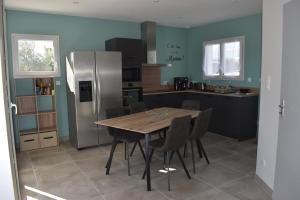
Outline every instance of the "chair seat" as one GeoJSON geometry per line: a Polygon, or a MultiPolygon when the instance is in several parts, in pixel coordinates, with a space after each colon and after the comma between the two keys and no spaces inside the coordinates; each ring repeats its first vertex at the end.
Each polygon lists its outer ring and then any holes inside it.
{"type": "Polygon", "coordinates": [[[154,149],[158,149],[164,145],[165,140],[162,138],[158,139],[157,139],[150,142],[150,148],[154,149]]]}
{"type": "Polygon", "coordinates": [[[134,142],[144,139],[144,135],[136,133],[134,133],[125,131],[120,133],[116,136],[115,135],[115,139],[120,141],[127,142],[134,142]]]}

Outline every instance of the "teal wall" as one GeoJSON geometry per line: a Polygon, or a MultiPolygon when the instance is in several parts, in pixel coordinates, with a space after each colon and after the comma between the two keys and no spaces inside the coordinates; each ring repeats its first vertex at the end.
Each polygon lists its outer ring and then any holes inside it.
{"type": "Polygon", "coordinates": [[[171,63],[173,67],[161,67],[161,81],[167,81],[173,85],[173,78],[179,76],[187,76],[187,69],[188,65],[187,54],[188,47],[187,45],[188,37],[188,33],[187,29],[158,26],[157,31],[157,37],[156,41],[158,58],[156,59],[160,63],[171,63]],[[171,56],[175,56],[183,59],[179,61],[170,62],[168,58],[171,56]]]}
{"type": "MultiPolygon", "coordinates": [[[[202,81],[203,46],[203,42],[213,40],[229,37],[241,36],[245,36],[245,81],[230,81],[230,82],[231,85],[247,87],[253,87],[260,88],[261,57],[262,31],[262,17],[260,14],[221,22],[211,24],[197,27],[189,29],[188,34],[188,67],[187,74],[191,75],[192,80],[198,81],[202,81]],[[251,77],[252,82],[247,81],[248,77],[251,77]]],[[[210,83],[219,84],[228,84],[229,81],[214,81],[210,81],[210,83]]]]}
{"type": "MultiPolygon", "coordinates": [[[[11,89],[13,100],[14,102],[14,83],[12,73],[11,33],[36,34],[59,35],[60,43],[60,58],[61,76],[55,79],[61,81],[61,86],[56,86],[58,121],[59,133],[61,137],[68,136],[69,132],[67,110],[66,85],[65,56],[69,54],[69,52],[76,50],[105,50],[105,40],[115,37],[140,38],[140,24],[138,23],[115,21],[78,17],[58,15],[44,14],[37,13],[6,10],[7,24],[8,63],[11,85],[11,89]]],[[[181,50],[179,53],[186,55],[187,45],[187,33],[185,29],[158,26],[157,31],[158,59],[161,63],[165,61],[170,53],[170,49],[166,48],[166,43],[175,43],[181,46],[181,50]]],[[[185,68],[187,64],[187,59],[183,59],[182,61],[174,62],[173,64],[174,68],[162,69],[162,80],[172,80],[173,76],[181,74],[185,72],[185,68]]],[[[35,126],[32,124],[27,124],[31,121],[29,119],[25,119],[23,123],[30,127],[35,126]]],[[[18,84],[26,88],[28,84],[18,84]]],[[[22,87],[19,91],[25,91],[22,87]]],[[[31,85],[29,83],[29,90],[31,85]]]]}

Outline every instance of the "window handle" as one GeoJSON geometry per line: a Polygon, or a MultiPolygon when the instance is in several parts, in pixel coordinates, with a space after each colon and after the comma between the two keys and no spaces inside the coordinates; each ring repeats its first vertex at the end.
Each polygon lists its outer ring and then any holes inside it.
{"type": "Polygon", "coordinates": [[[18,113],[17,105],[11,102],[10,105],[10,109],[13,109],[14,107],[15,111],[16,116],[18,113]]]}

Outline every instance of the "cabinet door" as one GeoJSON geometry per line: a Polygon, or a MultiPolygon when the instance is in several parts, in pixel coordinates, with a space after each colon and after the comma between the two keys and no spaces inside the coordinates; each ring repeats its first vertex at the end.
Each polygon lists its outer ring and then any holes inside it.
{"type": "Polygon", "coordinates": [[[165,107],[180,108],[184,99],[185,99],[185,93],[168,93],[164,94],[161,94],[160,97],[160,103],[161,107],[165,107]]]}
{"type": "Polygon", "coordinates": [[[144,95],[143,98],[143,100],[147,108],[150,109],[156,108],[160,107],[160,100],[159,96],[161,95],[144,95]]]}
{"type": "Polygon", "coordinates": [[[184,100],[192,100],[199,101],[200,103],[200,110],[204,110],[207,108],[203,105],[205,105],[204,102],[204,95],[200,94],[191,93],[187,93],[183,99],[184,100]]]}
{"type": "Polygon", "coordinates": [[[239,118],[240,110],[240,103],[239,98],[231,97],[221,96],[219,97],[220,101],[218,102],[220,102],[218,110],[218,115],[219,119],[218,120],[218,127],[222,130],[222,134],[229,137],[238,138],[238,137],[240,130],[240,116],[239,118]]]}
{"type": "Polygon", "coordinates": [[[220,115],[220,104],[218,96],[214,95],[206,94],[205,93],[202,97],[201,109],[204,110],[209,109],[207,108],[212,108],[213,110],[209,126],[209,131],[215,132],[217,133],[221,132],[220,123],[221,120],[220,115]]]}
{"type": "Polygon", "coordinates": [[[113,38],[115,39],[107,40],[105,44],[107,52],[108,51],[120,51],[122,54],[122,66],[125,67],[140,67],[142,63],[142,43],[140,39],[120,38],[113,38]]]}

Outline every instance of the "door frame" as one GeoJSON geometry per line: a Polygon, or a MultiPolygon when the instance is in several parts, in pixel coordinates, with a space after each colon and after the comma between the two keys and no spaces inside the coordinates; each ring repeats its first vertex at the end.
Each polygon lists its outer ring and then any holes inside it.
{"type": "Polygon", "coordinates": [[[20,192],[18,174],[16,156],[16,152],[14,134],[12,120],[11,100],[9,78],[7,56],[6,26],[6,17],[4,5],[2,0],[0,0],[0,5],[1,9],[0,16],[0,60],[1,64],[0,77],[0,123],[3,128],[2,130],[7,130],[0,133],[0,141],[4,142],[0,147],[2,153],[4,163],[2,163],[6,168],[1,175],[1,179],[5,180],[5,184],[3,186],[1,185],[0,191],[2,187],[5,188],[4,194],[6,194],[5,198],[12,199],[21,199],[20,192]]]}

